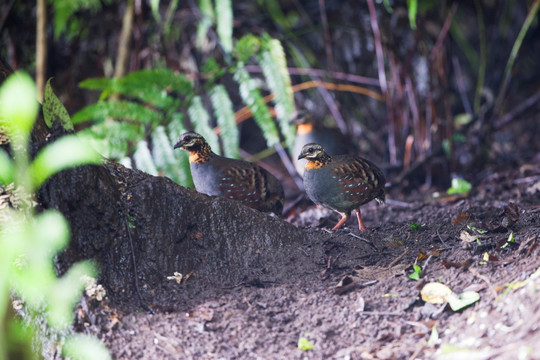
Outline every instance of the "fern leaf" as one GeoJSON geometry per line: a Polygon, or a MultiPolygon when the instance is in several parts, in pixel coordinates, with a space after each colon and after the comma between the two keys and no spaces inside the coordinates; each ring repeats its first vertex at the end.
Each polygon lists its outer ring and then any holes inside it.
{"type": "Polygon", "coordinates": [[[135,144],[144,138],[145,134],[144,125],[115,121],[111,120],[107,120],[94,125],[79,132],[78,134],[89,138],[90,144],[103,156],[109,159],[121,159],[129,155],[129,144],[135,144]]]}
{"type": "Polygon", "coordinates": [[[212,24],[215,18],[215,16],[211,0],[199,0],[199,9],[202,15],[202,18],[198,25],[197,30],[196,43],[198,48],[201,49],[205,39],[208,31],[212,24]]]}
{"type": "Polygon", "coordinates": [[[217,85],[209,91],[217,122],[221,129],[221,136],[225,156],[235,158],[239,158],[239,133],[237,128],[233,109],[233,105],[225,88],[223,85],[217,85]]]}
{"type": "Polygon", "coordinates": [[[127,101],[120,100],[118,101],[102,101],[91,105],[84,108],[72,116],[72,123],[77,124],[86,121],[92,120],[101,121],[109,117],[120,119],[129,119],[144,124],[158,124],[162,117],[161,114],[140,104],[127,101]]]}
{"type": "Polygon", "coordinates": [[[182,75],[176,74],[172,71],[168,69],[154,69],[135,72],[118,79],[99,78],[87,79],[80,83],[79,86],[85,88],[95,90],[102,90],[101,101],[112,94],[121,94],[137,100],[143,101],[161,109],[168,111],[172,109],[176,109],[179,105],[179,100],[172,96],[172,92],[182,95],[187,95],[191,93],[193,85],[189,80],[182,75]]]}
{"type": "Polygon", "coordinates": [[[275,39],[269,39],[264,43],[263,50],[259,56],[259,62],[268,85],[274,95],[275,107],[276,113],[279,120],[281,130],[288,147],[292,148],[295,136],[294,126],[290,124],[291,117],[293,116],[295,109],[293,93],[290,78],[288,73],[285,55],[280,42],[275,39]]]}
{"type": "MultiPolygon", "coordinates": [[[[173,149],[173,145],[170,141],[163,126],[159,126],[152,132],[152,153],[155,165],[166,176],[170,178],[177,183],[181,184],[185,184],[189,175],[189,169],[186,173],[185,163],[183,168],[176,158],[173,149]]],[[[189,167],[189,162],[186,166],[189,167]]],[[[187,154],[184,150],[183,153],[187,154]]]]}
{"type": "Polygon", "coordinates": [[[228,53],[232,52],[233,44],[232,34],[233,32],[233,18],[232,5],[231,0],[216,0],[215,4],[216,8],[217,20],[217,33],[220,39],[222,47],[228,53]]]}
{"type": "Polygon", "coordinates": [[[54,93],[50,84],[51,79],[49,79],[46,84],[45,88],[43,104],[43,110],[44,120],[48,127],[51,127],[54,121],[59,121],[64,129],[69,130],[74,130],[72,122],[66,109],[62,103],[54,93]]]}
{"type": "Polygon", "coordinates": [[[268,109],[259,90],[254,81],[243,67],[239,66],[234,75],[235,80],[239,85],[240,94],[244,102],[249,108],[253,115],[255,120],[262,132],[266,140],[268,146],[272,146],[280,141],[279,134],[273,118],[268,109]]]}
{"type": "Polygon", "coordinates": [[[161,20],[161,16],[159,12],[159,10],[160,0],[150,0],[151,9],[155,20],[157,21],[155,22],[160,22],[161,20]]]}
{"type": "Polygon", "coordinates": [[[204,137],[214,152],[220,154],[219,144],[217,136],[214,132],[212,128],[209,123],[210,117],[203,105],[200,96],[195,96],[192,101],[191,105],[188,109],[188,113],[196,132],[197,132],[204,137]]]}
{"type": "MultiPolygon", "coordinates": [[[[173,153],[175,157],[178,170],[178,179],[177,183],[184,186],[193,188],[193,182],[190,173],[190,169],[188,155],[188,151],[175,150],[173,153]]],[[[182,119],[183,119],[183,115],[181,113],[177,113],[172,116],[172,121],[168,124],[167,128],[171,147],[176,143],[178,138],[185,130],[182,119]]]]}
{"type": "Polygon", "coordinates": [[[133,155],[133,157],[136,167],[140,170],[155,176],[157,176],[158,172],[154,163],[152,156],[148,147],[148,144],[144,139],[137,144],[136,152],[133,155]]]}

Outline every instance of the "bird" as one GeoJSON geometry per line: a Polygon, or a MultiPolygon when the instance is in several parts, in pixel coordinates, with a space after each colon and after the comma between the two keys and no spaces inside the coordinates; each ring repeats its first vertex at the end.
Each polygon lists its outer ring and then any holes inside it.
{"type": "MultiPolygon", "coordinates": [[[[290,122],[297,125],[295,140],[293,146],[293,154],[298,154],[302,149],[305,144],[312,143],[317,143],[323,146],[328,154],[331,156],[344,154],[348,154],[354,151],[354,147],[351,143],[348,138],[343,135],[339,129],[326,127],[319,121],[315,119],[309,112],[301,111],[290,122]]],[[[301,176],[303,175],[306,161],[302,159],[299,160],[293,156],[293,162],[297,172],[301,176]]]]}
{"type": "Polygon", "coordinates": [[[213,152],[203,136],[195,132],[187,131],[180,135],[173,149],[181,148],[188,151],[191,173],[195,187],[198,192],[212,196],[221,196],[228,199],[237,200],[251,208],[264,212],[272,212],[280,216],[283,209],[284,199],[284,193],[283,188],[279,180],[267,171],[254,163],[220,156],[213,152]]]}
{"type": "Polygon", "coordinates": [[[307,159],[303,178],[305,190],[309,198],[316,204],[338,212],[342,217],[332,230],[339,229],[348,219],[352,211],[356,212],[360,231],[367,231],[362,221],[360,207],[374,199],[381,203],[385,203],[385,178],[381,170],[373,163],[359,156],[349,155],[342,155],[330,156],[320,144],[310,143],[303,146],[298,159],[307,159]]]}

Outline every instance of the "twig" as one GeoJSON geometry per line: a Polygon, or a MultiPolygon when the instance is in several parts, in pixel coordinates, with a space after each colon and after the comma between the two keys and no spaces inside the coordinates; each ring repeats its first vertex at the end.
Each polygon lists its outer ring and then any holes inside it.
{"type": "Polygon", "coordinates": [[[378,248],[370,241],[364,238],[352,233],[349,233],[348,235],[356,238],[366,243],[372,247],[376,250],[378,250],[378,248]]]}
{"type": "Polygon", "coordinates": [[[502,116],[495,122],[494,129],[496,131],[501,129],[513,121],[516,117],[524,112],[534,105],[540,102],[540,92],[537,92],[518,105],[508,112],[502,116]]]}
{"type": "Polygon", "coordinates": [[[388,312],[370,311],[363,311],[359,314],[363,315],[374,316],[403,316],[403,313],[399,312],[388,312]]]}
{"type": "Polygon", "coordinates": [[[342,295],[348,292],[358,288],[363,288],[378,283],[378,280],[373,280],[365,282],[353,281],[347,285],[334,288],[334,293],[337,295],[342,295]]]}
{"type": "MultiPolygon", "coordinates": [[[[357,75],[334,71],[327,72],[327,71],[319,69],[303,68],[288,67],[287,70],[290,75],[308,75],[314,77],[323,77],[328,74],[334,79],[339,80],[345,80],[351,82],[365,85],[380,86],[378,79],[357,75]]],[[[262,71],[261,67],[257,65],[246,65],[244,67],[246,71],[253,73],[261,73],[262,71]]]]}
{"type": "Polygon", "coordinates": [[[535,0],[531,6],[526,18],[515,41],[513,46],[504,71],[504,77],[500,87],[498,95],[495,102],[495,111],[494,115],[501,110],[501,105],[511,78],[511,71],[513,67],[518,54],[520,48],[523,42],[524,38],[530,27],[530,26],[535,18],[540,5],[540,0],[535,0]]]}
{"type": "Polygon", "coordinates": [[[468,98],[466,94],[463,75],[461,69],[458,58],[456,56],[452,56],[452,61],[454,69],[456,73],[456,81],[458,89],[463,106],[466,113],[472,116],[473,112],[468,98]]]}
{"type": "Polygon", "coordinates": [[[436,42],[432,49],[429,57],[430,61],[434,61],[435,57],[439,51],[447,35],[454,16],[457,9],[457,2],[454,2],[451,8],[449,13],[446,18],[443,26],[439,34],[436,42]]]}
{"type": "Polygon", "coordinates": [[[375,46],[377,61],[379,82],[382,92],[385,96],[387,93],[387,83],[384,62],[384,57],[382,45],[381,36],[378,24],[374,2],[373,0],[367,0],[367,2],[370,18],[370,23],[372,28],[375,46]]]}
{"type": "Polygon", "coordinates": [[[327,16],[326,11],[325,0],[318,0],[319,5],[321,17],[321,21],[323,29],[326,55],[328,68],[332,71],[334,70],[334,64],[331,43],[332,43],[330,34],[329,29],[327,16]]]}
{"type": "Polygon", "coordinates": [[[121,33],[119,38],[117,58],[115,64],[114,77],[118,78],[124,75],[126,71],[126,66],[129,50],[130,38],[132,34],[132,30],[134,10],[134,0],[127,0],[126,7],[123,19],[121,33]]]}
{"type": "Polygon", "coordinates": [[[298,174],[295,168],[288,155],[282,146],[279,142],[274,145],[274,146],[282,162],[293,179],[296,185],[301,192],[304,188],[302,179],[301,179],[297,176],[298,174]]]}
{"type": "Polygon", "coordinates": [[[37,11],[36,18],[37,16],[36,33],[36,79],[37,97],[40,104],[43,100],[47,63],[47,33],[46,29],[47,23],[47,13],[45,0],[37,0],[37,11]]]}
{"type": "Polygon", "coordinates": [[[389,269],[391,268],[398,262],[408,253],[408,249],[405,249],[403,253],[393,260],[387,267],[389,269]]]}

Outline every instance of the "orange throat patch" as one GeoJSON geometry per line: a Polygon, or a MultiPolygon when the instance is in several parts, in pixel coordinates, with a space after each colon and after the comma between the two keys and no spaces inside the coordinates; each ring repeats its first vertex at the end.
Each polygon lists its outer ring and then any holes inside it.
{"type": "Polygon", "coordinates": [[[305,170],[307,171],[316,169],[320,169],[324,164],[323,162],[316,160],[308,160],[308,161],[305,166],[305,170]]]}
{"type": "Polygon", "coordinates": [[[313,130],[313,124],[299,124],[297,127],[297,134],[301,135],[311,133],[313,130]]]}
{"type": "Polygon", "coordinates": [[[189,158],[189,162],[192,163],[204,163],[208,158],[208,156],[205,156],[199,152],[190,152],[189,158]]]}

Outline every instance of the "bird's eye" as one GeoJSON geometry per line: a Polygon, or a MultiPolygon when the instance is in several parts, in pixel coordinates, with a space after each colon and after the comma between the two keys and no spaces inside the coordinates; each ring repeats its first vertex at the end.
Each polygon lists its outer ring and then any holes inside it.
{"type": "Polygon", "coordinates": [[[308,147],[308,153],[313,153],[314,152],[314,148],[310,147],[309,149],[308,147]]]}
{"type": "Polygon", "coordinates": [[[186,141],[190,141],[191,140],[191,136],[185,136],[184,139],[186,141]]]}

